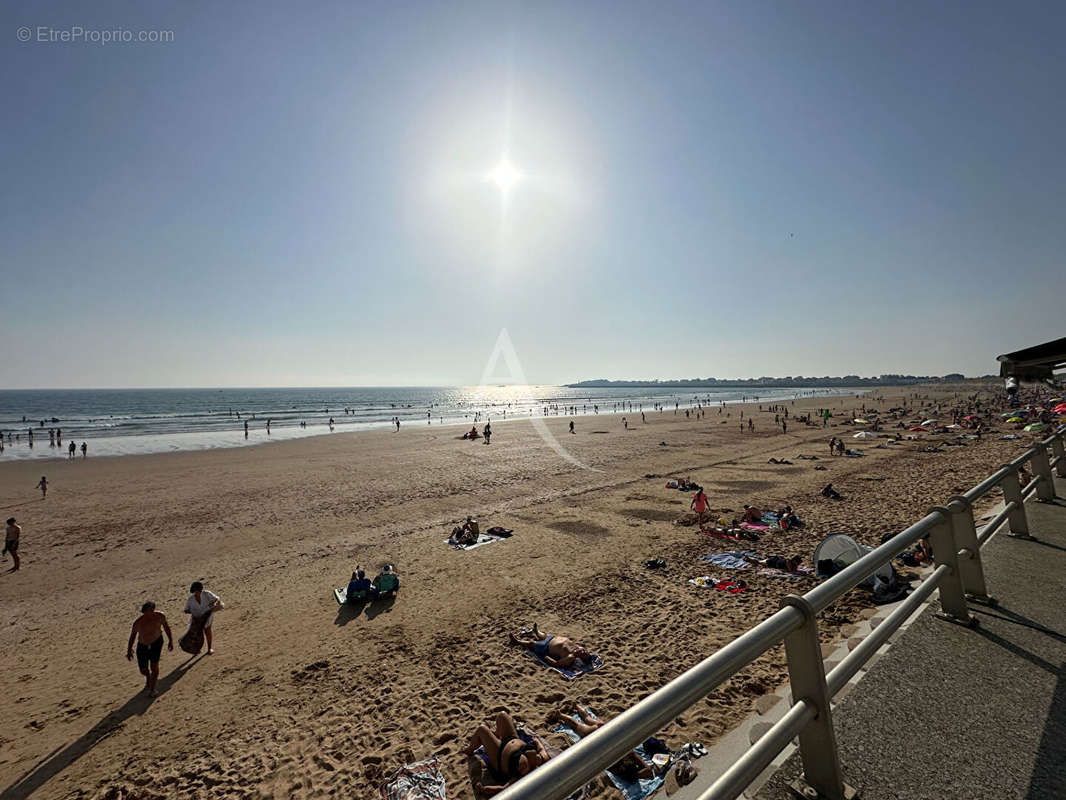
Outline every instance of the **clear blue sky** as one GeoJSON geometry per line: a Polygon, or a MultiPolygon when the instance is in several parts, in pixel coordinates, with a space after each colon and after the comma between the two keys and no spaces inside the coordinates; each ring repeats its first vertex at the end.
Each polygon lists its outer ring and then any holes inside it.
{"type": "Polygon", "coordinates": [[[478,382],[501,329],[507,328],[529,381],[543,384],[592,378],[992,372],[996,354],[1062,336],[1066,104],[1066,3],[734,2],[285,2],[45,2],[4,3],[0,31],[4,109],[2,126],[0,386],[17,387],[467,384],[478,382]],[[170,43],[39,42],[72,27],[174,32],[170,43]],[[506,196],[485,177],[505,152],[522,177],[506,196]]]}

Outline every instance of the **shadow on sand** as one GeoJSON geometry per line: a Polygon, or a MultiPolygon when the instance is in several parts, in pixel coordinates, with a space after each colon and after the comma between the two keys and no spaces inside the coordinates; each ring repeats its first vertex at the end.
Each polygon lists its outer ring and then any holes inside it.
{"type": "MultiPolygon", "coordinates": [[[[120,731],[127,719],[144,714],[157,698],[151,698],[142,690],[127,701],[122,707],[110,712],[87,732],[64,748],[55,750],[0,793],[0,800],[21,800],[30,796],[50,780],[91,751],[97,744],[109,736],[120,731]]],[[[202,656],[196,656],[177,666],[167,675],[159,680],[157,687],[159,696],[165,694],[202,656]]]]}

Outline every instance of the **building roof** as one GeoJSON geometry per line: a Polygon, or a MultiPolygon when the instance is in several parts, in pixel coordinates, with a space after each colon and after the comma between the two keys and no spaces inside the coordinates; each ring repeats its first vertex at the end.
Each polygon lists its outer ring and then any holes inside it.
{"type": "Polygon", "coordinates": [[[1066,337],[1062,338],[996,357],[1001,364],[1000,372],[1002,377],[1016,377],[1020,379],[1040,380],[1050,378],[1054,370],[1066,367],[1066,337]]]}

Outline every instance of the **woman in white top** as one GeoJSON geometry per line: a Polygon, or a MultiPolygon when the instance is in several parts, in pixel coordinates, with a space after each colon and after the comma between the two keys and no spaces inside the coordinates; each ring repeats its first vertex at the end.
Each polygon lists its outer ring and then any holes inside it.
{"type": "Polygon", "coordinates": [[[212,641],[212,624],[214,612],[225,607],[217,595],[205,589],[200,581],[195,581],[190,587],[191,594],[186,603],[184,613],[191,614],[194,619],[202,619],[207,646],[207,654],[213,654],[212,641]]]}

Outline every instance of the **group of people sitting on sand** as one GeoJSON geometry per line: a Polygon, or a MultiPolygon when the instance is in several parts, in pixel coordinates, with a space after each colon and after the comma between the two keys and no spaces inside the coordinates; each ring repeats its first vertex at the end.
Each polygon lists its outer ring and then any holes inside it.
{"type": "Polygon", "coordinates": [[[468,545],[475,544],[478,540],[480,533],[478,522],[468,515],[465,521],[461,526],[454,527],[448,542],[455,545],[468,545]]]}
{"type": "Polygon", "coordinates": [[[461,438],[465,440],[475,440],[483,436],[486,444],[489,444],[491,439],[491,426],[489,422],[485,423],[483,431],[480,435],[475,424],[473,425],[470,431],[464,433],[461,438]]]}
{"type": "Polygon", "coordinates": [[[381,567],[379,574],[371,580],[366,577],[365,571],[358,567],[352,574],[345,595],[347,603],[356,603],[368,600],[373,601],[395,597],[400,587],[400,582],[392,565],[386,564],[381,567]]]}

